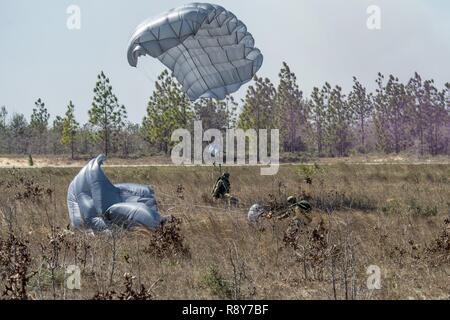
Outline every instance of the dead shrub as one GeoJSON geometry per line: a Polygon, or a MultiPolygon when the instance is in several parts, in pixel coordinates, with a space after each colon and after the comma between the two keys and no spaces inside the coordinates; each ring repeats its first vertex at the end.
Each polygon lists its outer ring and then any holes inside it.
{"type": "Polygon", "coordinates": [[[38,201],[43,200],[45,196],[51,197],[53,193],[53,189],[44,187],[35,181],[38,180],[28,176],[17,169],[12,169],[8,171],[10,179],[4,183],[5,190],[9,193],[12,193],[15,200],[25,200],[38,201]]]}
{"type": "Polygon", "coordinates": [[[0,265],[2,269],[1,272],[1,280],[5,282],[5,288],[1,295],[9,299],[26,300],[30,298],[29,294],[27,292],[27,286],[30,279],[36,272],[29,272],[32,259],[30,253],[27,242],[19,239],[13,234],[10,233],[6,240],[0,238],[0,265]]]}
{"type": "Polygon", "coordinates": [[[158,230],[151,233],[150,238],[149,244],[143,251],[145,253],[153,255],[159,258],[176,257],[190,257],[190,252],[185,243],[184,236],[181,231],[180,224],[181,226],[181,220],[175,217],[171,217],[168,221],[161,226],[158,230]]]}
{"type": "Polygon", "coordinates": [[[328,235],[329,231],[325,226],[324,222],[322,221],[314,228],[299,228],[294,220],[290,224],[285,233],[283,239],[285,246],[292,248],[296,256],[297,261],[301,262],[305,279],[316,280],[322,281],[324,277],[324,271],[327,259],[333,254],[336,249],[328,244],[328,235]]]}
{"type": "Polygon", "coordinates": [[[450,218],[444,219],[444,225],[437,238],[433,240],[426,250],[429,255],[437,264],[446,263],[450,262],[450,218]]]}
{"type": "Polygon", "coordinates": [[[133,281],[135,277],[128,273],[124,273],[124,279],[123,290],[120,292],[111,291],[101,292],[97,292],[93,298],[93,300],[152,300],[153,298],[152,294],[150,289],[146,289],[142,283],[139,290],[134,290],[133,285],[133,281]]]}

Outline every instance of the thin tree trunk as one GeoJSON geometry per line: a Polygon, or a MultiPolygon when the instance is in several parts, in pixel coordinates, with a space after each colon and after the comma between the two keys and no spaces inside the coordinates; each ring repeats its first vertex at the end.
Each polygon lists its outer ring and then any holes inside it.
{"type": "Polygon", "coordinates": [[[74,140],[72,136],[71,143],[71,159],[74,160],[74,140]]]}
{"type": "Polygon", "coordinates": [[[362,149],[365,153],[365,127],[364,116],[362,116],[361,119],[361,143],[362,149]]]}

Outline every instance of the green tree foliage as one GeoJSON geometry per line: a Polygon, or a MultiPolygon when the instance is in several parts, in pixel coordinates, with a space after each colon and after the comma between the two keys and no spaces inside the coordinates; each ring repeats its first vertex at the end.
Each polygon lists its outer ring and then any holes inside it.
{"type": "Polygon", "coordinates": [[[373,109],[373,99],[371,94],[367,92],[366,88],[360,83],[356,77],[353,77],[353,88],[349,95],[348,100],[348,104],[356,119],[357,123],[360,144],[359,151],[364,153],[366,150],[366,141],[368,120],[371,118],[373,109]]]}
{"type": "MultiPolygon", "coordinates": [[[[276,90],[271,81],[267,78],[254,77],[255,84],[248,87],[244,101],[243,107],[237,123],[237,127],[244,130],[254,129],[257,133],[262,129],[279,129],[278,118],[274,116],[276,113],[276,90]]],[[[257,154],[259,160],[259,139],[260,137],[258,133],[257,138],[257,146],[258,150],[254,150],[257,154]]]]}
{"type": "Polygon", "coordinates": [[[27,153],[29,145],[31,134],[29,129],[27,120],[23,114],[14,113],[8,126],[8,129],[11,143],[9,143],[8,148],[9,153],[27,153]]]}
{"type": "Polygon", "coordinates": [[[444,133],[443,128],[445,127],[448,110],[446,109],[445,96],[445,90],[440,92],[435,86],[433,80],[427,80],[423,81],[419,74],[415,73],[414,77],[408,82],[407,86],[408,94],[410,95],[412,103],[411,108],[412,114],[411,114],[413,125],[411,133],[418,142],[420,155],[424,155],[426,152],[435,155],[442,151],[444,142],[441,138],[444,133]]]}
{"type": "Polygon", "coordinates": [[[6,129],[7,121],[7,117],[8,113],[5,105],[0,108],[0,128],[1,130],[5,130],[6,129]]]}
{"type": "Polygon", "coordinates": [[[61,134],[63,128],[63,124],[64,120],[61,116],[56,116],[53,122],[52,129],[56,132],[60,134],[61,134]]]}
{"type": "Polygon", "coordinates": [[[447,111],[448,110],[450,109],[450,82],[445,84],[445,89],[443,89],[445,97],[447,111]]]}
{"type": "Polygon", "coordinates": [[[3,153],[7,152],[8,134],[7,121],[7,117],[8,113],[5,105],[0,108],[0,152],[3,153]]]}
{"type": "Polygon", "coordinates": [[[313,134],[317,152],[319,156],[323,156],[325,142],[326,122],[327,106],[325,102],[326,88],[325,86],[321,91],[318,87],[314,87],[311,95],[310,106],[312,118],[313,134]]]}
{"type": "Polygon", "coordinates": [[[407,91],[405,85],[399,82],[399,79],[390,74],[387,84],[384,84],[384,76],[380,73],[376,81],[378,85],[377,92],[375,99],[375,110],[374,119],[377,135],[379,147],[384,151],[388,153],[392,152],[399,153],[403,150],[412,145],[412,141],[409,134],[413,125],[411,121],[412,111],[412,104],[413,100],[407,91]]]}
{"type": "Polygon", "coordinates": [[[189,101],[182,91],[180,85],[168,71],[164,70],[160,75],[155,85],[155,89],[148,103],[147,113],[143,120],[142,127],[144,136],[149,143],[158,145],[159,151],[163,151],[168,155],[171,144],[171,136],[173,131],[180,128],[188,129],[191,128],[192,121],[194,116],[191,105],[189,101]]]}
{"type": "Polygon", "coordinates": [[[91,109],[89,111],[89,122],[95,127],[96,137],[98,140],[102,141],[104,154],[108,155],[112,143],[117,143],[116,139],[121,130],[124,126],[127,118],[127,113],[124,105],[120,105],[111,85],[110,80],[103,71],[98,75],[95,88],[94,89],[94,97],[91,109]]]}
{"type": "Polygon", "coordinates": [[[134,152],[139,152],[139,155],[145,155],[145,150],[147,147],[142,144],[141,134],[141,129],[139,124],[132,123],[128,121],[125,128],[122,131],[120,138],[122,142],[121,146],[122,148],[122,156],[126,157],[130,156],[134,152]]]}
{"type": "Polygon", "coordinates": [[[76,136],[79,125],[75,119],[74,112],[74,106],[71,100],[66,110],[65,116],[62,121],[61,142],[65,147],[70,147],[71,153],[71,158],[74,159],[75,145],[76,136]]]}
{"type": "Polygon", "coordinates": [[[141,125],[132,123],[127,120],[125,107],[119,104],[109,80],[103,72],[98,76],[88,123],[78,126],[73,116],[73,103],[69,104],[67,112],[63,117],[57,116],[53,122],[53,126],[49,127],[49,114],[42,99],[37,100],[29,124],[23,114],[14,114],[7,119],[8,113],[5,107],[0,108],[0,152],[14,154],[51,154],[78,153],[88,157],[96,156],[101,148],[106,153],[128,157],[149,155],[163,151],[169,154],[171,146],[170,138],[174,130],[180,128],[192,130],[193,119],[202,120],[204,130],[214,128],[223,130],[236,127],[243,129],[280,129],[281,147],[280,152],[302,153],[307,152],[319,156],[345,156],[355,152],[366,153],[374,152],[395,153],[406,152],[421,155],[450,155],[450,84],[446,83],[443,89],[438,87],[433,80],[422,79],[417,72],[409,81],[401,83],[395,76],[384,77],[381,73],[376,79],[377,89],[370,93],[357,78],[353,78],[353,86],[347,94],[338,86],[332,87],[329,83],[313,88],[310,97],[304,97],[294,74],[287,64],[283,63],[279,76],[279,82],[276,87],[268,78],[256,77],[248,88],[244,99],[238,104],[230,95],[223,101],[203,98],[192,104],[183,93],[179,84],[167,71],[161,73],[147,106],[147,113],[141,125]]]}
{"type": "Polygon", "coordinates": [[[278,125],[279,123],[282,142],[285,151],[292,152],[303,151],[306,149],[303,141],[307,136],[309,129],[308,116],[309,118],[309,106],[303,99],[303,93],[301,92],[297,83],[297,77],[290,69],[287,63],[283,62],[283,65],[280,71],[279,76],[280,81],[278,87],[276,95],[276,114],[278,117],[278,125]]]}
{"type": "Polygon", "coordinates": [[[33,108],[33,111],[31,117],[30,126],[32,130],[40,134],[43,134],[47,128],[48,127],[48,123],[50,116],[45,106],[45,103],[39,98],[35,103],[35,108],[33,108]]]}
{"type": "Polygon", "coordinates": [[[204,131],[212,128],[220,130],[230,128],[229,119],[229,115],[227,111],[227,107],[226,103],[218,100],[205,98],[200,98],[193,106],[196,120],[201,120],[204,131]]]}
{"type": "Polygon", "coordinates": [[[237,112],[238,104],[235,100],[233,96],[227,96],[225,99],[225,109],[226,115],[227,129],[234,128],[236,127],[237,123],[237,112]]]}
{"type": "Polygon", "coordinates": [[[48,142],[47,147],[45,152],[50,152],[53,154],[59,154],[63,153],[66,149],[61,143],[60,138],[62,134],[63,122],[63,118],[60,116],[56,116],[51,127],[48,131],[47,133],[48,137],[47,140],[48,142]],[[51,147],[51,151],[49,150],[51,147]]]}
{"type": "Polygon", "coordinates": [[[78,140],[77,149],[79,153],[83,154],[88,155],[92,157],[96,155],[96,146],[94,134],[94,129],[92,124],[90,123],[85,123],[79,128],[78,135],[78,140]]]}
{"type": "Polygon", "coordinates": [[[31,137],[31,145],[32,152],[37,153],[42,153],[47,146],[47,135],[48,123],[50,116],[44,102],[39,98],[35,103],[31,117],[30,123],[31,137]]]}
{"type": "Polygon", "coordinates": [[[264,78],[254,77],[255,84],[248,87],[244,101],[242,112],[240,113],[237,126],[242,129],[246,130],[251,128],[256,130],[263,129],[269,129],[278,127],[274,116],[275,112],[275,102],[276,90],[271,81],[267,78],[263,79],[264,78]]]}
{"type": "MultiPolygon", "coordinates": [[[[342,92],[342,87],[337,86],[331,90],[326,92],[329,96],[329,101],[326,118],[327,126],[327,140],[331,155],[336,155],[341,157],[347,155],[351,144],[350,140],[351,136],[350,128],[353,118],[352,110],[345,99],[345,95],[342,92]]],[[[327,86],[328,90],[331,87],[327,86]]]]}

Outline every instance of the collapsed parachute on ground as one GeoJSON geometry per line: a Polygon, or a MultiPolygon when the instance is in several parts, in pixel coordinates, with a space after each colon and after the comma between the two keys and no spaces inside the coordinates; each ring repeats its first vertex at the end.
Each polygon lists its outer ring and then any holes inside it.
{"type": "Polygon", "coordinates": [[[222,100],[228,95],[238,90],[242,85],[251,80],[262,65],[263,57],[260,51],[256,48],[254,39],[243,22],[237,19],[235,15],[218,5],[198,3],[192,3],[169,11],[156,18],[148,20],[140,25],[132,36],[128,49],[128,60],[130,65],[136,67],[139,56],[148,55],[157,58],[172,71],[189,98],[194,101],[201,97],[212,98],[222,100]]]}
{"type": "Polygon", "coordinates": [[[70,184],[68,191],[67,200],[69,215],[72,227],[76,229],[90,229],[96,232],[108,230],[113,225],[118,225],[125,228],[140,226],[153,230],[159,228],[164,219],[160,215],[157,210],[154,192],[149,186],[133,184],[121,184],[113,185],[108,179],[100,167],[106,159],[102,154],[96,158],[91,160],[79,173],[70,184]]]}

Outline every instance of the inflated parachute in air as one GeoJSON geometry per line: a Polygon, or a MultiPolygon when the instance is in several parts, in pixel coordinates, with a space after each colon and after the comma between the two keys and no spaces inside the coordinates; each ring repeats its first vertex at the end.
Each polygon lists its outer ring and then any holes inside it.
{"type": "Polygon", "coordinates": [[[143,185],[133,184],[120,184],[114,185],[108,180],[101,167],[106,158],[103,154],[91,160],[79,173],[74,179],[69,186],[67,200],[70,221],[72,228],[92,230],[97,232],[107,230],[113,225],[118,225],[125,228],[129,228],[140,226],[153,230],[159,228],[164,219],[160,215],[157,210],[154,192],[151,187],[143,185]]]}
{"type": "Polygon", "coordinates": [[[254,38],[247,30],[245,24],[232,13],[217,5],[202,3],[192,3],[169,11],[158,17],[142,23],[137,29],[131,39],[128,50],[128,60],[130,65],[136,67],[140,56],[147,55],[157,58],[172,71],[189,98],[194,101],[201,97],[212,98],[223,100],[227,95],[236,91],[245,83],[251,80],[262,65],[263,57],[260,51],[255,46],[254,38]]]}

